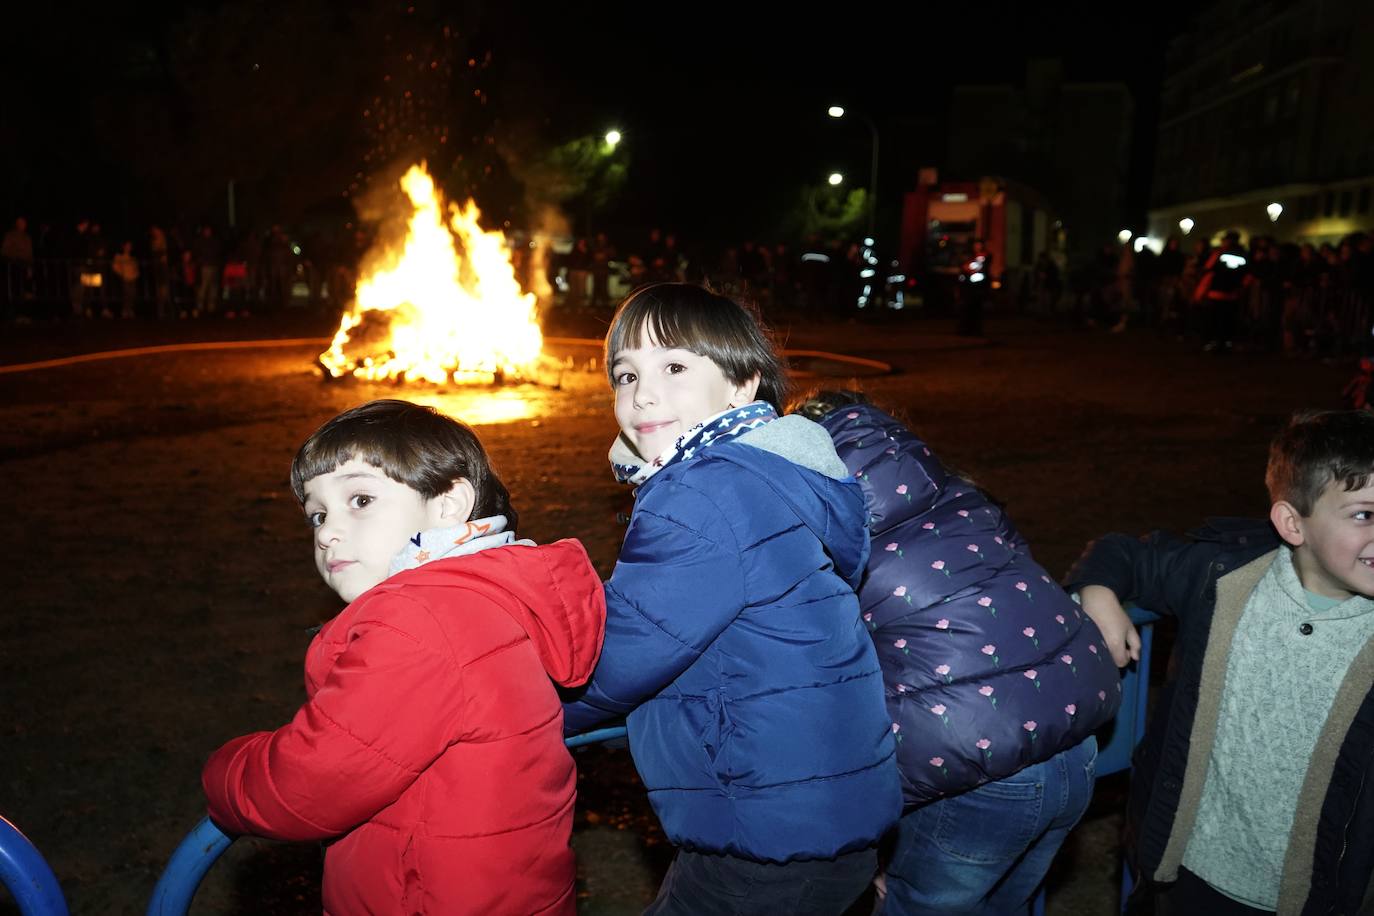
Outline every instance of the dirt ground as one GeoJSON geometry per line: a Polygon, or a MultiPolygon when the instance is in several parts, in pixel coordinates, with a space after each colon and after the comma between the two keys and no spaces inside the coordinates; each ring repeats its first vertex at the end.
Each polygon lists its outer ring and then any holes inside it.
{"type": "MultiPolygon", "coordinates": [[[[339,410],[376,396],[411,396],[475,421],[514,497],[526,537],[580,536],[603,574],[613,565],[630,494],[611,480],[605,456],[614,428],[602,376],[585,368],[597,351],[566,344],[558,350],[574,362],[559,388],[522,386],[464,391],[321,383],[311,363],[319,347],[302,345],[142,356],[0,375],[0,472],[11,504],[0,517],[0,549],[15,565],[0,624],[0,812],[26,832],[52,863],[75,914],[139,914],[169,853],[204,811],[197,777],[206,755],[231,736],[284,723],[302,699],[301,662],[309,627],[337,612],[338,602],[313,572],[305,527],[285,484],[290,458],[303,437],[339,410]]],[[[863,380],[871,396],[907,415],[940,456],[1001,498],[1047,569],[1061,575],[1087,540],[1104,531],[1189,527],[1206,515],[1253,514],[1266,508],[1262,484],[1267,439],[1293,408],[1334,405],[1349,368],[1243,352],[1219,359],[1144,331],[1108,336],[1018,318],[990,321],[990,341],[954,339],[949,322],[918,320],[877,325],[799,322],[781,328],[792,348],[817,348],[887,361],[895,372],[863,380]]],[[[669,855],[623,751],[593,748],[579,755],[583,786],[577,835],[584,914],[636,913],[651,895],[669,855]]],[[[192,910],[197,913],[318,913],[318,848],[240,840],[213,870],[192,910]]],[[[151,326],[120,322],[8,328],[0,345],[0,366],[69,353],[189,339],[325,336],[323,322],[292,321],[151,326]]],[[[1105,780],[1093,811],[1062,853],[1051,882],[1050,914],[1108,914],[1113,908],[1121,784],[1105,780]]],[[[549,328],[569,336],[597,336],[595,321],[549,328]]],[[[0,891],[0,913],[17,912],[0,891]]]]}

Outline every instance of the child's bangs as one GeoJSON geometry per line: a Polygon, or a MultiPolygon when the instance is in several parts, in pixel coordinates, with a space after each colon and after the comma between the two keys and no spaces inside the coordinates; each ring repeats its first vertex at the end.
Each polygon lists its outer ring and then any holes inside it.
{"type": "Polygon", "coordinates": [[[680,348],[700,353],[705,334],[694,319],[696,310],[681,310],[649,290],[642,293],[626,304],[607,340],[607,361],[612,362],[621,351],[636,348],[652,340],[659,347],[680,348]]]}
{"type": "Polygon", "coordinates": [[[292,489],[298,501],[304,502],[304,486],[311,480],[338,470],[343,464],[355,459],[378,468],[389,477],[396,479],[391,469],[397,466],[396,456],[380,442],[339,437],[322,436],[312,442],[298,454],[293,464],[291,477],[292,489]]]}

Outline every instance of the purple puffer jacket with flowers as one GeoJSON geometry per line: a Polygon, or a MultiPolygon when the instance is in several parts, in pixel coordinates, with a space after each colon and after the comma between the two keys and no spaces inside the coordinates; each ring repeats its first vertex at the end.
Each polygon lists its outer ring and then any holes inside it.
{"type": "Polygon", "coordinates": [[[873,550],[859,594],[863,617],[876,644],[898,748],[905,804],[912,807],[1000,779],[1076,745],[1115,715],[1120,701],[1120,679],[1097,627],[1035,561],[1005,514],[971,483],[949,473],[925,444],[895,419],[869,405],[838,408],[821,421],[834,440],[839,455],[864,488],[873,550]]]}

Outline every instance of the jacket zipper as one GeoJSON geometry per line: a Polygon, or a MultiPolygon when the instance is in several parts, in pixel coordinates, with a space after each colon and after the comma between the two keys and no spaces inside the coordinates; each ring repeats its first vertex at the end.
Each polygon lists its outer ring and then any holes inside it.
{"type": "MultiPolygon", "coordinates": [[[[1363,791],[1366,777],[1362,771],[1359,785],[1356,791],[1355,800],[1356,804],[1352,804],[1352,814],[1343,828],[1342,847],[1335,866],[1335,873],[1339,875],[1339,870],[1349,845],[1348,833],[1355,818],[1354,811],[1357,807],[1358,800],[1363,791]]],[[[1340,905],[1338,899],[1327,912],[1335,912],[1334,906],[1340,905]]],[[[1339,888],[1336,888],[1337,897],[1339,897],[1339,888]]]]}

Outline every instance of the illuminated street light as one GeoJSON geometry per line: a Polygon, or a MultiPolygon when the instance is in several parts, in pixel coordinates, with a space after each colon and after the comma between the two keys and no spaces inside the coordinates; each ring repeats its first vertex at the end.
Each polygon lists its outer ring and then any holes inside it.
{"type": "Polygon", "coordinates": [[[1178,222],[1178,225],[1182,232],[1185,236],[1189,234],[1195,225],[1195,221],[1190,218],[1185,217],[1178,222]]]}
{"type": "Polygon", "coordinates": [[[622,139],[622,135],[620,131],[615,129],[610,129],[605,135],[605,141],[610,148],[614,149],[622,139]]]}
{"type": "Polygon", "coordinates": [[[1283,208],[1281,204],[1276,202],[1271,202],[1266,206],[1266,211],[1271,222],[1276,222],[1282,213],[1283,212],[1283,208]]]}
{"type": "Polygon", "coordinates": [[[1120,243],[1125,244],[1129,242],[1132,236],[1130,229],[1121,229],[1117,236],[1120,243]]]}
{"type": "MultiPolygon", "coordinates": [[[[872,150],[867,212],[867,235],[873,237],[876,217],[877,195],[877,183],[879,156],[879,134],[877,126],[868,116],[856,111],[854,114],[867,125],[871,132],[872,140],[872,150]]],[[[846,116],[846,109],[841,106],[830,106],[826,111],[831,118],[840,119],[846,116]]]]}
{"type": "Polygon", "coordinates": [[[828,183],[832,186],[836,186],[842,183],[845,177],[839,172],[833,172],[828,177],[828,183]]]}

